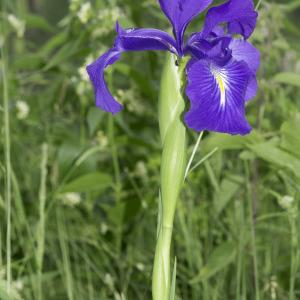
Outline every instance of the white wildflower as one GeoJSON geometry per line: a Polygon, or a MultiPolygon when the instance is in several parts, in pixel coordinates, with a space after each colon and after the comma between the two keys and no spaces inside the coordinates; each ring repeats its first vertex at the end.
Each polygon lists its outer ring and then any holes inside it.
{"type": "Polygon", "coordinates": [[[81,199],[80,194],[71,192],[69,193],[65,193],[62,197],[63,204],[67,206],[73,207],[77,205],[81,202],[81,199]]]}
{"type": "Polygon", "coordinates": [[[87,82],[84,81],[80,81],[76,86],[76,93],[80,96],[84,95],[87,90],[88,86],[87,87],[87,82]]]}
{"type": "Polygon", "coordinates": [[[8,15],[8,20],[10,24],[17,34],[18,37],[21,38],[24,36],[25,30],[25,22],[22,20],[18,19],[15,15],[11,14],[8,15]]]}
{"type": "Polygon", "coordinates": [[[30,109],[27,103],[24,101],[19,100],[19,101],[16,102],[17,116],[17,118],[21,120],[26,119],[29,114],[30,110],[30,109]]]}
{"type": "Polygon", "coordinates": [[[286,195],[287,196],[284,196],[278,199],[278,202],[280,206],[284,209],[288,210],[292,208],[294,203],[294,197],[286,195]]]}
{"type": "Polygon", "coordinates": [[[80,2],[82,1],[78,0],[71,0],[70,3],[69,7],[70,11],[74,12],[78,11],[78,10],[80,6],[80,2]]]}
{"type": "Polygon", "coordinates": [[[145,270],[145,265],[141,263],[137,263],[136,266],[137,269],[142,272],[143,271],[145,270]]]}
{"type": "Polygon", "coordinates": [[[81,23],[86,24],[89,20],[90,19],[92,10],[91,11],[91,6],[90,2],[85,2],[87,3],[82,4],[79,11],[78,10],[77,16],[81,22],[81,23]]]}
{"type": "Polygon", "coordinates": [[[148,175],[148,173],[145,162],[141,161],[139,161],[136,163],[135,170],[135,174],[139,177],[143,179],[147,179],[148,175]]]}
{"type": "Polygon", "coordinates": [[[104,148],[107,147],[108,143],[108,138],[104,133],[104,132],[100,130],[100,131],[97,132],[97,140],[100,146],[100,147],[104,148]]]}
{"type": "Polygon", "coordinates": [[[104,279],[104,283],[108,286],[112,288],[114,287],[114,281],[111,275],[112,274],[106,273],[104,279]]]}
{"type": "Polygon", "coordinates": [[[108,229],[108,227],[106,223],[102,223],[100,229],[102,235],[105,235],[107,233],[108,229]]]}
{"type": "Polygon", "coordinates": [[[22,291],[24,287],[24,284],[22,280],[17,280],[13,282],[13,284],[14,288],[18,291],[22,291]]]}
{"type": "Polygon", "coordinates": [[[78,69],[79,77],[80,75],[81,80],[89,82],[89,77],[86,70],[86,67],[93,62],[94,58],[92,55],[89,55],[85,60],[84,64],[78,69]]]}
{"type": "Polygon", "coordinates": [[[125,296],[122,292],[121,294],[117,292],[114,292],[114,294],[115,300],[126,300],[125,296]]]}

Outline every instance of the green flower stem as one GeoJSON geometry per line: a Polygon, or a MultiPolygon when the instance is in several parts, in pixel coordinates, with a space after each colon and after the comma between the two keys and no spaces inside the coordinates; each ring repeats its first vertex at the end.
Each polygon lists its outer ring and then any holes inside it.
{"type": "Polygon", "coordinates": [[[161,165],[161,216],[158,228],[158,234],[154,264],[152,288],[153,300],[169,300],[170,294],[170,251],[174,218],[177,201],[183,183],[186,166],[186,129],[182,121],[182,116],[185,107],[185,103],[181,93],[182,88],[184,85],[184,72],[186,63],[186,59],[180,61],[180,65],[176,67],[176,58],[173,54],[168,54],[162,74],[159,102],[159,120],[161,139],[163,147],[161,165]]]}

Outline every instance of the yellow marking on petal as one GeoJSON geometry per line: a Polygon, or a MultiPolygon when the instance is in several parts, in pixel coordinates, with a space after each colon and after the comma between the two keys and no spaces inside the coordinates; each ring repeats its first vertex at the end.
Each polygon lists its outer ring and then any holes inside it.
{"type": "Polygon", "coordinates": [[[226,97],[225,88],[225,84],[223,79],[221,75],[219,74],[215,74],[215,77],[220,90],[220,98],[221,96],[220,103],[223,108],[225,105],[226,97]]]}

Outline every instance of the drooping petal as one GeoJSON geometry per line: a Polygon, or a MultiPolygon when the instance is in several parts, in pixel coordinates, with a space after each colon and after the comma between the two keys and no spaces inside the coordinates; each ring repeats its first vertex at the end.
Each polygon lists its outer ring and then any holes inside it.
{"type": "Polygon", "coordinates": [[[187,71],[188,81],[186,92],[191,104],[190,110],[185,116],[185,122],[191,128],[197,131],[201,131],[206,130],[231,134],[234,135],[238,134],[243,135],[247,134],[252,130],[245,117],[245,95],[246,89],[251,73],[246,63],[232,60],[224,67],[220,67],[210,60],[200,60],[194,62],[189,66],[187,71]]]}
{"type": "Polygon", "coordinates": [[[120,57],[121,53],[127,51],[135,51],[156,50],[169,51],[175,53],[177,53],[175,40],[168,34],[162,31],[154,29],[122,29],[117,23],[117,36],[115,42],[114,47],[109,50],[101,56],[94,62],[87,67],[87,71],[94,88],[96,102],[96,106],[105,111],[115,114],[119,112],[123,108],[121,104],[117,102],[111,94],[107,86],[104,76],[105,69],[110,65],[114,64],[120,57]]]}
{"type": "Polygon", "coordinates": [[[114,47],[101,56],[94,62],[87,67],[87,71],[94,88],[95,98],[96,102],[96,106],[100,108],[105,111],[115,114],[122,110],[122,105],[117,102],[113,97],[108,89],[104,76],[104,71],[106,67],[112,64],[118,60],[121,52],[116,48],[114,47]]]}
{"type": "Polygon", "coordinates": [[[225,22],[228,26],[228,33],[233,34],[240,34],[246,39],[250,37],[255,28],[258,15],[254,8],[253,0],[230,0],[225,3],[219,6],[210,8],[205,19],[204,28],[202,33],[204,37],[209,35],[214,29],[218,25],[225,22]]]}
{"type": "Polygon", "coordinates": [[[256,77],[257,70],[259,69],[260,63],[260,54],[259,52],[253,45],[246,41],[239,39],[232,39],[232,40],[229,45],[230,50],[231,49],[233,58],[238,61],[243,61],[247,64],[253,75],[249,81],[246,92],[246,101],[253,99],[256,96],[258,88],[258,85],[256,77]]]}
{"type": "Polygon", "coordinates": [[[159,0],[160,5],[163,11],[168,18],[172,24],[175,37],[177,41],[177,47],[182,50],[183,44],[183,36],[186,28],[191,21],[195,17],[207,8],[211,4],[212,0],[159,0]]]}

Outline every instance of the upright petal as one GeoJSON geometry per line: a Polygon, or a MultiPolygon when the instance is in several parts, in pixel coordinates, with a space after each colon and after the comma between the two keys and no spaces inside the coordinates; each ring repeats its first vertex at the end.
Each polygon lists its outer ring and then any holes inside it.
{"type": "Polygon", "coordinates": [[[177,47],[182,50],[183,44],[183,38],[185,30],[188,25],[192,20],[195,17],[207,8],[211,4],[212,0],[159,0],[160,5],[163,11],[168,18],[171,22],[173,27],[174,34],[176,38],[177,42],[177,47]]]}
{"type": "Polygon", "coordinates": [[[246,40],[251,35],[255,28],[258,15],[254,8],[253,0],[230,0],[225,3],[219,6],[210,8],[207,14],[206,19],[204,25],[203,36],[208,36],[214,29],[218,25],[225,22],[228,26],[228,33],[233,34],[241,34],[246,40]]]}
{"type": "Polygon", "coordinates": [[[244,135],[250,132],[251,128],[245,117],[245,95],[246,89],[251,73],[246,63],[232,60],[224,67],[220,67],[210,60],[199,60],[190,65],[187,70],[188,82],[186,93],[191,103],[190,111],[185,116],[185,122],[191,128],[198,131],[206,130],[231,134],[235,135],[237,134],[244,135]]]}
{"type": "Polygon", "coordinates": [[[115,114],[122,110],[122,105],[115,100],[108,89],[104,76],[105,69],[110,65],[114,63],[119,59],[122,52],[131,51],[158,50],[169,51],[177,54],[176,43],[172,37],[166,33],[162,31],[154,29],[122,29],[117,23],[117,37],[115,41],[114,47],[109,50],[97,59],[97,60],[87,67],[87,71],[94,88],[95,97],[97,106],[105,111],[115,114]]]}

